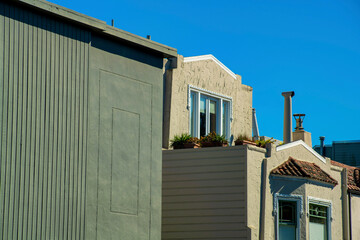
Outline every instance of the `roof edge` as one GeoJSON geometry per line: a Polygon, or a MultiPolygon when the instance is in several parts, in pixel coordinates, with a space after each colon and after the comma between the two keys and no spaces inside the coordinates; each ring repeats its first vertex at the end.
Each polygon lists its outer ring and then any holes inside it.
{"type": "Polygon", "coordinates": [[[106,22],[86,15],[64,7],[42,0],[12,0],[9,2],[26,5],[26,6],[47,12],[48,14],[57,16],[85,26],[103,33],[139,46],[144,47],[150,50],[161,53],[165,57],[177,57],[177,49],[164,45],[120,29],[107,25],[106,22]]]}
{"type": "Polygon", "coordinates": [[[232,72],[232,71],[216,58],[211,54],[207,54],[209,55],[202,55],[190,57],[184,57],[184,63],[189,62],[199,61],[206,60],[211,60],[218,64],[224,70],[235,79],[237,79],[236,74],[232,72]]]}
{"type": "Polygon", "coordinates": [[[279,146],[276,147],[276,151],[279,151],[286,150],[286,149],[301,145],[314,155],[317,158],[324,163],[326,163],[326,159],[323,157],[310,147],[304,142],[301,140],[296,140],[298,141],[288,143],[283,145],[279,146]]]}
{"type": "Polygon", "coordinates": [[[271,177],[277,179],[290,179],[294,180],[303,181],[319,183],[325,185],[336,186],[339,184],[337,183],[332,183],[323,181],[316,179],[314,179],[310,177],[305,177],[293,176],[279,175],[271,173],[270,172],[271,177]]]}

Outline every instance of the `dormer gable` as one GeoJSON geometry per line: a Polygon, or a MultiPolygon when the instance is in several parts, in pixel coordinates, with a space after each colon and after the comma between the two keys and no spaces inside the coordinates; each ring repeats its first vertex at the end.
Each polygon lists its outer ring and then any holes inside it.
{"type": "Polygon", "coordinates": [[[189,57],[184,57],[184,63],[194,62],[199,61],[203,61],[210,60],[214,62],[215,63],[232,77],[235,79],[237,79],[236,74],[234,73],[227,67],[211,54],[207,54],[209,55],[204,55],[189,57]]]}

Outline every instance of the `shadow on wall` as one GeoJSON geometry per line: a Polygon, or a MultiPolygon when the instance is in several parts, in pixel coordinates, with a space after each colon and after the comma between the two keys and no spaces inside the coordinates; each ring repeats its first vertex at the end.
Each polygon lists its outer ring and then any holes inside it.
{"type": "MultiPolygon", "coordinates": [[[[124,45],[120,45],[117,40],[117,42],[99,37],[98,37],[94,34],[92,34],[91,46],[114,54],[122,56],[126,58],[132,59],[145,64],[161,69],[163,68],[163,60],[161,57],[157,56],[152,53],[147,54],[147,50],[143,49],[137,49],[133,48],[129,45],[125,47],[124,45]]],[[[125,41],[121,44],[127,44],[125,41]]]]}
{"type": "Polygon", "coordinates": [[[47,17],[47,15],[43,13],[37,12],[36,11],[32,12],[15,7],[8,3],[1,3],[0,11],[0,15],[7,17],[28,25],[47,31],[52,32],[57,34],[68,38],[86,43],[90,43],[90,39],[88,36],[90,31],[86,31],[81,27],[78,28],[73,26],[74,25],[67,24],[60,20],[54,20],[54,18],[47,17]]]}

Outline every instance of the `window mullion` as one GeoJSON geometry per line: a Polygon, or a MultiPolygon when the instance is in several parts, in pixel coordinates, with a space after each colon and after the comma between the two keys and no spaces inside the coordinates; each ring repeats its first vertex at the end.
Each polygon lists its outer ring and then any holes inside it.
{"type": "Polygon", "coordinates": [[[220,100],[218,104],[219,104],[219,113],[217,117],[218,118],[217,120],[219,124],[218,123],[219,128],[218,133],[219,131],[220,135],[225,135],[227,134],[223,133],[223,116],[224,118],[223,113],[223,99],[218,99],[220,100]]]}
{"type": "Polygon", "coordinates": [[[201,94],[198,92],[196,92],[196,119],[195,123],[196,121],[195,128],[196,136],[194,136],[200,138],[200,100],[201,94]]]}
{"type": "Polygon", "coordinates": [[[206,101],[206,135],[209,134],[210,130],[210,100],[207,96],[206,101]]]}

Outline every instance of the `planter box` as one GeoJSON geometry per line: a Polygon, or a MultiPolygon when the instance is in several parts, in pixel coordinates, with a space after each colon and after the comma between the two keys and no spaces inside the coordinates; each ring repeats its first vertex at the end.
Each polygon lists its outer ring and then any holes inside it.
{"type": "Polygon", "coordinates": [[[224,147],[228,146],[227,142],[226,144],[215,142],[203,142],[202,144],[201,142],[201,147],[217,147],[221,146],[224,147]]]}
{"type": "Polygon", "coordinates": [[[246,144],[256,146],[258,145],[254,142],[246,140],[237,140],[239,141],[235,141],[235,145],[248,145],[246,144]]]}
{"type": "Polygon", "coordinates": [[[200,144],[196,143],[185,143],[184,145],[180,146],[176,146],[172,147],[175,149],[179,149],[194,148],[200,148],[200,144]]]}

